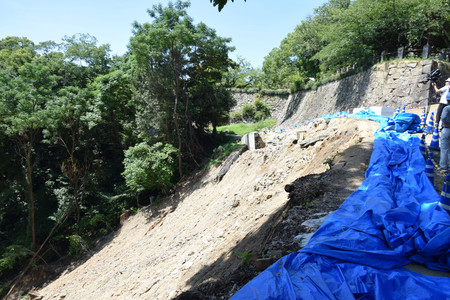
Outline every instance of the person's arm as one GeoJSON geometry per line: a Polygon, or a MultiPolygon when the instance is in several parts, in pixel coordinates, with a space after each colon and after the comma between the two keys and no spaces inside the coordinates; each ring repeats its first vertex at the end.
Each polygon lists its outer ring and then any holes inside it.
{"type": "Polygon", "coordinates": [[[432,86],[434,87],[436,93],[441,93],[441,92],[438,88],[437,90],[436,83],[434,82],[432,82],[432,86]]]}

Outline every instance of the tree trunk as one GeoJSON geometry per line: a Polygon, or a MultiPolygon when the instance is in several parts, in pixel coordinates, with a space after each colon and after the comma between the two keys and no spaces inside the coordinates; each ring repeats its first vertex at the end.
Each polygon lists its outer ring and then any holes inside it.
{"type": "Polygon", "coordinates": [[[176,129],[176,131],[178,142],[178,161],[179,173],[180,179],[181,179],[183,175],[182,168],[182,158],[181,153],[182,147],[181,136],[178,121],[177,107],[178,103],[178,99],[180,87],[179,80],[180,80],[179,76],[180,72],[179,72],[177,61],[177,57],[179,60],[179,58],[175,50],[175,44],[172,40],[172,45],[171,49],[173,61],[173,66],[175,86],[173,88],[174,100],[174,104],[173,117],[176,129]]]}
{"type": "Polygon", "coordinates": [[[35,223],[35,209],[34,196],[32,184],[32,173],[31,158],[32,152],[30,148],[26,149],[26,156],[27,174],[27,178],[29,191],[30,211],[31,229],[32,237],[33,251],[37,250],[36,249],[36,244],[35,223]]]}
{"type": "Polygon", "coordinates": [[[74,195],[76,206],[77,220],[77,224],[79,224],[80,220],[80,205],[78,197],[78,178],[76,178],[74,184],[74,195]]]}
{"type": "Polygon", "coordinates": [[[175,78],[176,86],[173,90],[174,96],[175,102],[174,100],[174,105],[173,118],[176,129],[176,131],[178,142],[178,161],[179,173],[180,179],[181,179],[183,175],[182,168],[182,162],[181,151],[182,147],[181,136],[178,121],[177,107],[178,103],[178,90],[177,88],[179,84],[178,83],[178,78],[175,78]]]}
{"type": "MultiPolygon", "coordinates": [[[[178,119],[176,111],[174,111],[174,112],[173,116],[176,129],[177,136],[178,140],[178,161],[179,173],[180,179],[181,179],[183,175],[182,168],[182,164],[181,149],[182,145],[181,141],[181,137],[179,128],[178,119]]],[[[177,99],[175,102],[175,108],[174,110],[176,110],[177,99]]]]}

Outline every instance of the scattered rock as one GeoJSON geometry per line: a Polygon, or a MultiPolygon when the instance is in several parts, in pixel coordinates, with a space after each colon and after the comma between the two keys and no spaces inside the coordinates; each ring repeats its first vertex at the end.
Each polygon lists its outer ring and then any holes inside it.
{"type": "Polygon", "coordinates": [[[131,213],[131,211],[129,210],[125,210],[120,216],[120,225],[123,226],[126,220],[130,217],[131,213]]]}
{"type": "Polygon", "coordinates": [[[306,148],[312,145],[313,145],[318,142],[321,141],[325,140],[328,136],[329,135],[320,135],[322,136],[315,137],[307,140],[303,142],[298,143],[298,145],[302,148],[306,148]]]}
{"type": "Polygon", "coordinates": [[[43,298],[44,297],[37,292],[35,291],[30,291],[28,294],[30,300],[42,300],[43,298]]]}
{"type": "Polygon", "coordinates": [[[305,247],[314,233],[315,232],[310,232],[312,233],[305,233],[295,236],[293,240],[294,243],[298,244],[298,245],[300,249],[305,247]]]}
{"type": "Polygon", "coordinates": [[[308,227],[312,230],[317,230],[322,224],[327,217],[329,215],[327,215],[317,219],[311,219],[304,221],[306,222],[301,223],[302,226],[308,227]]]}
{"type": "Polygon", "coordinates": [[[276,259],[272,258],[261,258],[255,260],[254,263],[255,266],[258,271],[262,271],[266,269],[276,261],[276,259]]]}

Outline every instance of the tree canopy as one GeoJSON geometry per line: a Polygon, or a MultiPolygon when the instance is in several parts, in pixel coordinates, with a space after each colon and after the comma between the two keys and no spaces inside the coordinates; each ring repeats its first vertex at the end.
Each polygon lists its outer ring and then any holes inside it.
{"type": "Polygon", "coordinates": [[[266,83],[270,87],[280,87],[292,85],[296,82],[306,83],[308,77],[321,78],[348,66],[364,67],[372,64],[379,58],[382,51],[389,53],[395,53],[399,47],[416,50],[428,44],[436,51],[450,47],[448,27],[449,23],[450,8],[447,2],[442,0],[341,0],[331,0],[315,10],[314,14],[303,21],[290,33],[284,38],[279,47],[273,49],[265,59],[263,65],[266,83]]]}
{"type": "Polygon", "coordinates": [[[226,45],[231,39],[218,37],[216,32],[202,23],[194,25],[192,19],[187,15],[186,10],[189,6],[189,2],[178,1],[167,6],[155,5],[152,10],[148,10],[149,16],[153,19],[152,23],[134,24],[134,29],[130,44],[134,73],[136,80],[136,98],[139,103],[139,123],[147,134],[146,139],[151,140],[164,140],[178,147],[178,165],[179,177],[183,176],[182,163],[183,159],[191,160],[198,156],[201,151],[197,135],[203,133],[211,123],[214,128],[226,119],[224,117],[233,104],[231,96],[223,91],[220,85],[222,74],[232,62],[228,57],[228,52],[234,49],[226,45]],[[206,89],[211,97],[205,98],[206,89]],[[212,107],[212,103],[218,104],[212,107]]]}

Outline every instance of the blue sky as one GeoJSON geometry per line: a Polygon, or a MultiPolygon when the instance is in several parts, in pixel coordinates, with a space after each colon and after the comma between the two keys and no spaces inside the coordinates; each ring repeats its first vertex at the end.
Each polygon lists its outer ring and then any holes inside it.
{"type": "MultiPolygon", "coordinates": [[[[64,36],[71,36],[78,33],[87,33],[97,38],[99,44],[110,44],[113,54],[121,55],[126,51],[134,21],[141,23],[152,22],[146,11],[155,4],[162,3],[165,7],[169,0],[130,0],[126,1],[108,0],[79,0],[75,1],[61,0],[0,0],[0,39],[9,36],[26,37],[36,43],[51,40],[59,43],[64,36]]],[[[226,5],[219,14],[217,7],[213,7],[209,0],[192,0],[188,13],[193,19],[195,24],[203,22],[209,27],[215,29],[219,36],[232,38],[231,45],[237,48],[230,56],[235,59],[238,55],[243,57],[255,67],[261,67],[265,56],[275,47],[279,47],[281,40],[294,30],[296,25],[313,14],[315,8],[329,1],[321,0],[246,0],[236,0],[226,5]]]]}

